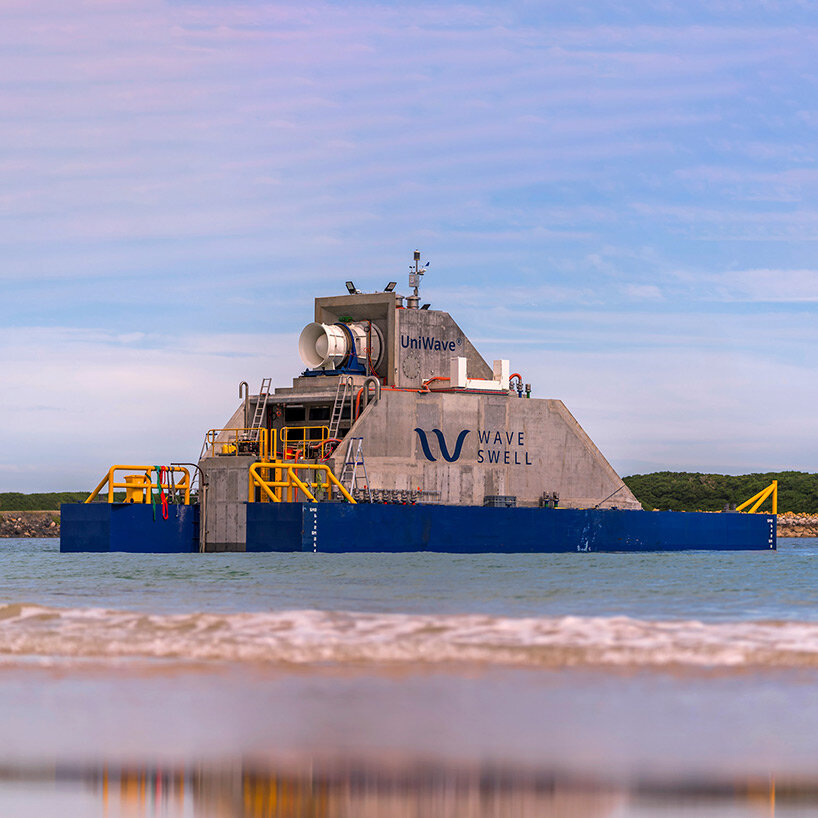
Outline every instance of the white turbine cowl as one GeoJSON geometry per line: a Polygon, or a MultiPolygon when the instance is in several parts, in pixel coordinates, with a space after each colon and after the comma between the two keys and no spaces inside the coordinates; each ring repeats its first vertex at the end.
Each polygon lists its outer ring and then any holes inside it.
{"type": "Polygon", "coordinates": [[[345,363],[352,350],[350,335],[354,340],[357,363],[365,366],[368,358],[372,370],[380,364],[382,349],[382,338],[377,326],[364,323],[334,324],[330,325],[314,322],[304,327],[299,338],[298,346],[301,359],[311,369],[334,369],[345,363]],[[372,348],[367,348],[370,341],[372,348]]]}

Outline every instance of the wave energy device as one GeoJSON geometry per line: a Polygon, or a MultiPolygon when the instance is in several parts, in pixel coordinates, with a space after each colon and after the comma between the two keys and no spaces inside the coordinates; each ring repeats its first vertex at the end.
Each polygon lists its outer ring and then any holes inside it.
{"type": "Polygon", "coordinates": [[[561,400],[532,397],[531,384],[504,359],[487,362],[450,314],[420,302],[419,288],[425,269],[416,250],[409,275],[410,296],[395,293],[396,281],[379,292],[362,292],[349,280],[346,294],[315,299],[314,319],[301,331],[297,349],[306,368],[289,386],[274,388],[266,377],[255,395],[244,381],[239,385],[239,404],[230,420],[206,432],[197,464],[112,465],[85,503],[62,505],[61,551],[205,552],[224,551],[397,552],[402,551],[483,552],[560,552],[776,549],[776,485],[747,502],[751,513],[646,512],[561,400]],[[773,513],[758,513],[762,502],[771,497],[773,513]]]}

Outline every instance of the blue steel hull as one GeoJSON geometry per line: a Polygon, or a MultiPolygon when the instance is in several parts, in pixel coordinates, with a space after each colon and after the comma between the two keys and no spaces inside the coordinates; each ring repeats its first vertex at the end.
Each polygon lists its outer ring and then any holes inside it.
{"type": "MultiPolygon", "coordinates": [[[[348,504],[342,503],[248,503],[246,550],[253,552],[417,552],[486,553],[639,552],[698,550],[774,550],[776,546],[776,519],[773,515],[518,508],[499,508],[464,506],[348,504]]],[[[171,506],[169,520],[163,520],[158,508],[154,518],[150,505],[103,504],[67,504],[62,506],[61,552],[83,552],[188,553],[198,551],[198,506],[171,506]]]]}
{"type": "Polygon", "coordinates": [[[774,550],[776,546],[776,517],[762,514],[654,512],[639,511],[477,507],[473,506],[398,505],[318,503],[253,504],[247,506],[247,551],[372,552],[531,553],[580,552],[638,552],[696,550],[774,550]]]}
{"type": "Polygon", "coordinates": [[[151,505],[116,503],[94,503],[89,504],[62,504],[61,509],[61,527],[60,548],[61,552],[102,552],[117,551],[137,553],[186,553],[199,551],[199,506],[168,506],[168,520],[163,520],[160,506],[154,510],[151,505]]]}

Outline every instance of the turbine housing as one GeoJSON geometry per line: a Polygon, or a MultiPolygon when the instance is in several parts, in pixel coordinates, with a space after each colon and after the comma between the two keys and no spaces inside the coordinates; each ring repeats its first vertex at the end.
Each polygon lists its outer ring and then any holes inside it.
{"type": "Polygon", "coordinates": [[[375,371],[381,364],[384,346],[381,332],[375,324],[368,322],[359,322],[327,324],[313,322],[304,327],[300,335],[298,345],[299,355],[308,368],[330,370],[348,368],[375,371]]]}

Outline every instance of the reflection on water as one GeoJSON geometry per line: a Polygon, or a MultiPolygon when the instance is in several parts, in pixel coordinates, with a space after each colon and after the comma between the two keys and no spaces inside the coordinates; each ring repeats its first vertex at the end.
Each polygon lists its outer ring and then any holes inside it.
{"type": "Polygon", "coordinates": [[[626,783],[548,773],[520,773],[488,768],[447,768],[419,765],[390,766],[361,764],[351,766],[307,764],[269,769],[257,764],[237,763],[169,769],[158,767],[21,767],[0,769],[0,814],[21,816],[53,814],[64,816],[160,816],[164,818],[405,818],[417,816],[450,816],[454,818],[486,818],[491,815],[548,818],[680,818],[684,816],[785,816],[789,817],[813,815],[818,807],[818,780],[775,781],[772,777],[763,779],[661,781],[644,779],[626,783]]]}

